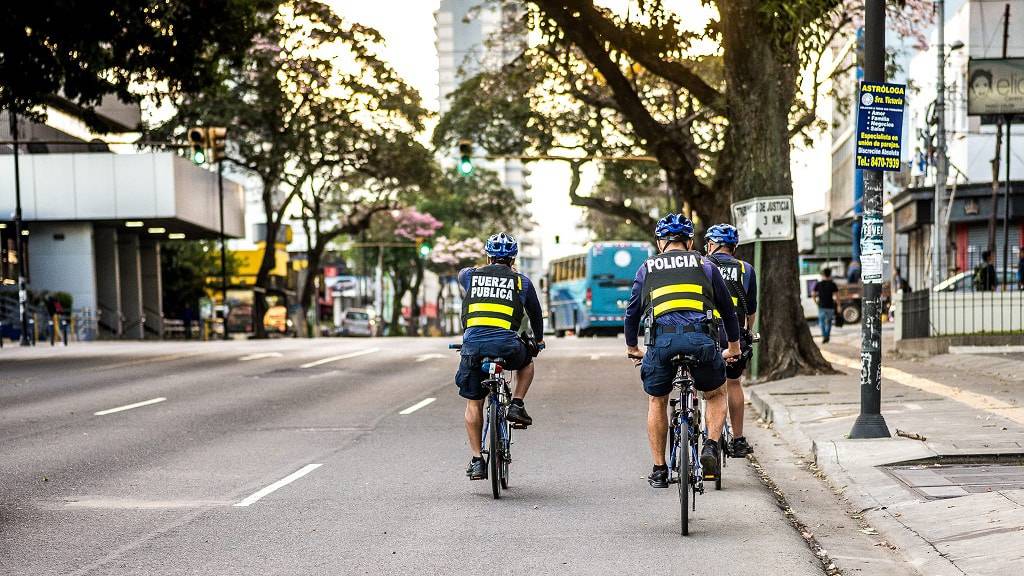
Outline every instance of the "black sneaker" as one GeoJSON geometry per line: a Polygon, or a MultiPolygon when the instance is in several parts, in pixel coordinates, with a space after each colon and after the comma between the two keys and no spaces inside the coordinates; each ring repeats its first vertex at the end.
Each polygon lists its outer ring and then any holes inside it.
{"type": "Polygon", "coordinates": [[[667,488],[668,484],[669,474],[667,466],[663,465],[664,466],[654,466],[652,472],[648,477],[648,481],[651,486],[655,488],[667,488]]]}
{"type": "Polygon", "coordinates": [[[532,425],[533,421],[526,411],[524,405],[512,403],[508,408],[506,414],[506,419],[510,422],[524,427],[532,425]]]}
{"type": "Polygon", "coordinates": [[[731,456],[735,458],[744,458],[749,454],[753,452],[753,449],[744,437],[740,436],[735,438],[732,442],[731,449],[731,456]]]}
{"type": "Polygon", "coordinates": [[[716,442],[709,442],[704,444],[701,455],[700,460],[702,468],[704,480],[716,480],[720,472],[719,468],[718,447],[716,442]]]}
{"type": "Polygon", "coordinates": [[[485,460],[482,458],[474,458],[471,461],[466,471],[467,476],[472,480],[481,480],[487,478],[487,469],[485,460]]]}

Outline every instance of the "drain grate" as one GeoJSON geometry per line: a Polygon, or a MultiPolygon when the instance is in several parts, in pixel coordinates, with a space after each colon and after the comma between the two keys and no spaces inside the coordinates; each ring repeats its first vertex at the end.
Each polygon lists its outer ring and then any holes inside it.
{"type": "Polygon", "coordinates": [[[1017,461],[989,462],[975,462],[966,463],[934,463],[904,464],[883,467],[888,473],[928,500],[960,497],[971,494],[1005,490],[1024,489],[1024,463],[1017,461]]]}

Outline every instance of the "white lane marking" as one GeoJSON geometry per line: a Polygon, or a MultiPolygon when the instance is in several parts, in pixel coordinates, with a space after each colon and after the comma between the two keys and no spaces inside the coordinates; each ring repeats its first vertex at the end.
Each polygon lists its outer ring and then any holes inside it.
{"type": "Polygon", "coordinates": [[[423,400],[399,412],[400,415],[407,415],[412,413],[434,402],[436,398],[431,397],[423,400]]]}
{"type": "Polygon", "coordinates": [[[318,366],[340,360],[348,359],[368,354],[374,353],[380,350],[377,348],[370,348],[362,350],[340,355],[328,357],[301,365],[300,368],[306,369],[318,366]]]}
{"type": "Polygon", "coordinates": [[[441,354],[435,353],[428,353],[426,354],[419,355],[415,361],[418,363],[433,359],[437,359],[445,357],[441,354]]]}
{"type": "Polygon", "coordinates": [[[237,507],[246,507],[258,501],[269,494],[319,468],[322,464],[319,463],[315,464],[309,464],[282,479],[267,486],[244,499],[233,506],[237,507]]]}
{"type": "Polygon", "coordinates": [[[97,416],[100,416],[123,411],[154,404],[162,402],[166,400],[165,396],[122,406],[100,411],[93,413],[97,416]]]}
{"type": "Polygon", "coordinates": [[[601,353],[597,353],[595,354],[591,354],[590,356],[590,360],[598,360],[600,359],[605,355],[601,353]]]}
{"type": "Polygon", "coordinates": [[[258,353],[252,354],[245,356],[239,358],[239,361],[248,361],[261,359],[270,358],[282,357],[282,353],[278,352],[268,352],[264,353],[258,353]]]}
{"type": "MultiPolygon", "coordinates": [[[[882,366],[882,377],[890,379],[898,383],[956,401],[973,408],[1005,417],[1018,423],[1024,424],[1024,407],[1012,404],[990,396],[962,389],[958,387],[950,386],[891,367],[882,366]]],[[[861,361],[850,359],[823,350],[822,355],[830,362],[857,370],[861,369],[861,361]]]]}

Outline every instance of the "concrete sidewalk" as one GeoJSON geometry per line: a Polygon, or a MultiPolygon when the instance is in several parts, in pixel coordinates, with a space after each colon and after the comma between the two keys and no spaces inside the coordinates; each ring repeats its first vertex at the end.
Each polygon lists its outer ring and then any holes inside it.
{"type": "Polygon", "coordinates": [[[794,378],[748,388],[752,405],[797,454],[809,454],[829,482],[878,533],[879,544],[893,547],[921,575],[1018,575],[1024,573],[1024,364],[1017,355],[951,354],[920,360],[893,360],[890,355],[883,358],[882,411],[894,438],[852,441],[847,437],[859,410],[859,331],[845,330],[822,349],[826,356],[843,375],[794,378]]]}

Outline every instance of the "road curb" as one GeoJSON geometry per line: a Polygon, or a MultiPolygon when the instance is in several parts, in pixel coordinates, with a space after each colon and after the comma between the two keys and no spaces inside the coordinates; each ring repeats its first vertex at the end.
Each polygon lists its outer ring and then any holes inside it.
{"type": "MultiPolygon", "coordinates": [[[[860,440],[816,440],[809,437],[792,418],[786,406],[774,398],[770,392],[749,388],[748,393],[752,406],[762,419],[773,427],[794,454],[809,454],[838,498],[847,502],[862,515],[864,520],[877,530],[880,536],[887,542],[896,546],[894,552],[921,576],[962,576],[966,574],[948,559],[911,527],[900,521],[889,509],[889,503],[880,501],[876,496],[878,491],[904,491],[903,487],[880,470],[876,466],[912,459],[898,458],[889,462],[880,462],[869,467],[879,482],[873,487],[877,490],[873,494],[871,488],[855,481],[847,468],[842,465],[839,447],[865,442],[860,440]]],[[[906,442],[921,445],[911,440],[889,439],[881,442],[906,442]]],[[[841,557],[838,563],[841,569],[844,563],[841,557]]]]}

